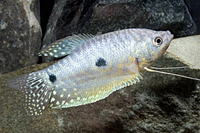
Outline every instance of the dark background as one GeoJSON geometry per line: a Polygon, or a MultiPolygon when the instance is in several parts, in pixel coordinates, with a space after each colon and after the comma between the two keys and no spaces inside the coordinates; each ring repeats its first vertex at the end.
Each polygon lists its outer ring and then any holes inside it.
{"type": "MultiPolygon", "coordinates": [[[[41,21],[41,25],[43,34],[42,35],[44,36],[49,17],[51,13],[55,0],[42,0],[40,4],[41,21]]],[[[200,1],[198,0],[184,0],[185,4],[186,4],[191,15],[194,21],[195,22],[198,29],[198,33],[200,33],[200,1]]]]}

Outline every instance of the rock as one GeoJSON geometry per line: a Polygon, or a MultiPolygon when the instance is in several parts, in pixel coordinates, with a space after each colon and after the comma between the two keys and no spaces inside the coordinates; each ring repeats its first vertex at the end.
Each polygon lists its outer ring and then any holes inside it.
{"type": "MultiPolygon", "coordinates": [[[[93,0],[92,2],[88,0],[84,1],[68,0],[61,1],[56,1],[47,27],[47,31],[43,40],[43,45],[44,47],[57,40],[73,34],[82,33],[92,33],[90,34],[104,33],[121,29],[137,27],[138,28],[147,28],[157,30],[169,30],[176,36],[174,37],[179,37],[197,34],[197,28],[188,11],[186,6],[182,0],[176,0],[162,1],[156,0],[152,1],[148,1],[122,0],[123,1],[115,0],[99,0],[101,1],[93,0]]],[[[51,58],[44,58],[43,60],[44,62],[49,61],[54,59],[51,58]]]]}
{"type": "Polygon", "coordinates": [[[167,50],[167,54],[168,52],[171,56],[169,57],[175,58],[173,59],[179,60],[188,65],[189,65],[191,69],[200,69],[200,35],[195,35],[197,36],[190,36],[181,38],[173,39],[168,49],[167,50]]]}
{"type": "Polygon", "coordinates": [[[199,14],[200,10],[199,6],[200,8],[200,1],[192,0],[184,0],[184,2],[185,2],[192,17],[198,29],[198,34],[200,34],[200,15],[199,14]]]}
{"type": "Polygon", "coordinates": [[[18,0],[1,0],[0,5],[0,11],[2,15],[1,17],[0,24],[0,69],[0,75],[7,72],[19,69],[20,68],[34,64],[36,64],[38,60],[38,58],[37,54],[40,48],[41,44],[41,31],[39,22],[38,17],[39,19],[39,1],[25,0],[22,1],[18,0]]]}
{"type": "MultiPolygon", "coordinates": [[[[41,116],[35,116],[33,117],[27,116],[22,105],[25,97],[20,91],[9,88],[5,84],[7,80],[16,76],[40,70],[46,67],[53,63],[45,63],[31,66],[6,74],[0,76],[0,95],[1,93],[0,102],[0,115],[1,121],[0,132],[28,132],[32,131],[37,132],[84,132],[82,133],[93,132],[103,133],[106,132],[135,132],[139,133],[152,132],[200,132],[200,113],[199,115],[200,107],[200,84],[192,80],[185,79],[168,75],[164,75],[156,73],[152,73],[144,71],[143,74],[143,80],[135,85],[124,88],[112,93],[109,97],[91,104],[81,106],[62,109],[53,109],[49,108],[45,110],[41,116]]],[[[163,57],[152,65],[158,67],[180,66],[184,64],[170,58],[163,57]]],[[[187,69],[183,70],[180,68],[179,73],[190,76],[200,76],[200,71],[187,69]]],[[[169,70],[170,72],[174,72],[174,70],[169,70]]]]}

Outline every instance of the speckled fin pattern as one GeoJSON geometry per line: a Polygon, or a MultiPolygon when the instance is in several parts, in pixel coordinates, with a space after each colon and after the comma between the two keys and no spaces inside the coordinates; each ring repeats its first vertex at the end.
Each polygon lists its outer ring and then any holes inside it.
{"type": "Polygon", "coordinates": [[[43,79],[39,76],[43,73],[31,73],[25,75],[19,76],[9,80],[8,81],[7,83],[9,87],[15,88],[21,91],[25,94],[25,101],[24,106],[27,113],[27,115],[38,115],[42,114],[42,112],[47,106],[52,93],[52,88],[48,86],[48,82],[44,79],[43,79]]]}
{"type": "Polygon", "coordinates": [[[45,47],[37,54],[40,56],[49,56],[58,58],[61,57],[71,54],[75,49],[86,42],[90,39],[94,37],[94,35],[90,34],[80,34],[76,35],[73,35],[59,40],[54,42],[46,47],[45,47]]]}

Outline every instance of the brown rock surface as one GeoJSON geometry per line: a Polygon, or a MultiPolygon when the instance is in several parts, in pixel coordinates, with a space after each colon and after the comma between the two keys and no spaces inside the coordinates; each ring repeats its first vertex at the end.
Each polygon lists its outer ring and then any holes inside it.
{"type": "MultiPolygon", "coordinates": [[[[144,79],[138,84],[122,89],[113,93],[108,97],[95,103],[77,107],[62,109],[52,109],[48,108],[41,116],[37,116],[31,117],[26,115],[22,105],[24,97],[23,97],[22,93],[14,89],[8,88],[6,85],[6,80],[15,76],[45,68],[50,64],[42,64],[40,65],[35,65],[25,68],[0,76],[0,95],[1,93],[0,102],[0,122],[1,120],[0,128],[0,132],[75,132],[92,132],[97,133],[102,132],[135,132],[139,133],[152,132],[168,132],[173,133],[180,132],[185,133],[183,132],[195,133],[200,132],[200,88],[200,84],[195,81],[171,76],[152,73],[147,72],[143,72],[144,79]]],[[[177,61],[163,57],[153,65],[159,67],[170,66],[179,66],[184,64],[177,61]]],[[[200,71],[185,69],[187,70],[175,70],[180,73],[196,77],[200,75],[200,71]]]]}
{"type": "Polygon", "coordinates": [[[17,69],[37,63],[38,59],[37,52],[38,54],[41,44],[41,32],[40,25],[38,21],[39,15],[39,11],[38,13],[39,8],[38,4],[39,4],[37,0],[34,1],[30,0],[21,0],[23,1],[17,0],[1,0],[0,3],[0,9],[1,17],[0,24],[0,74],[2,74],[10,71],[17,70],[17,69]]]}

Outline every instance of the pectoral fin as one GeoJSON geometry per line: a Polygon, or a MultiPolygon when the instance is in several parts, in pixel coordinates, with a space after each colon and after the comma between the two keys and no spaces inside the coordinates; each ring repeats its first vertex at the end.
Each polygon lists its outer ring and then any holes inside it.
{"type": "Polygon", "coordinates": [[[136,57],[133,62],[129,65],[127,67],[132,73],[139,74],[138,60],[136,57]]]}

